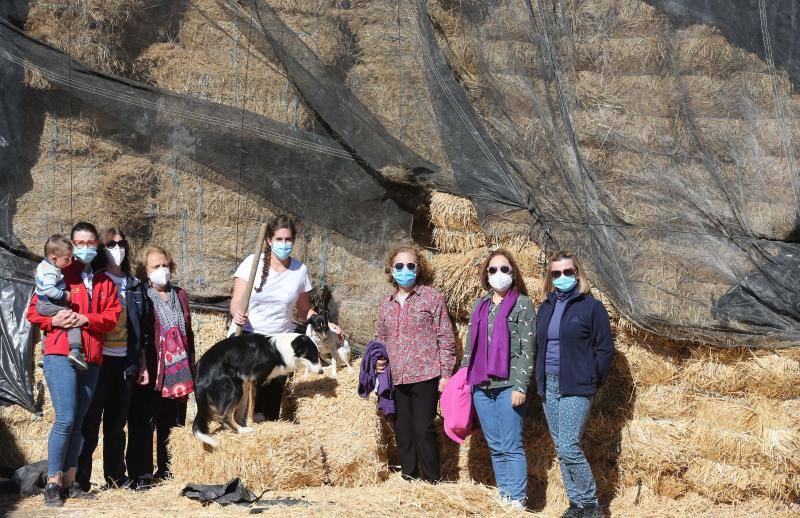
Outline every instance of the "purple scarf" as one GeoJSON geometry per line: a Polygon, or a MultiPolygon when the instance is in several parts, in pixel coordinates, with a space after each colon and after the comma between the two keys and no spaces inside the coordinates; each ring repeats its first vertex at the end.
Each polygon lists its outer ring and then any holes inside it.
{"type": "Polygon", "coordinates": [[[507,319],[519,296],[516,289],[508,292],[501,303],[495,318],[491,339],[491,348],[489,347],[488,334],[488,323],[491,298],[482,301],[476,308],[471,318],[474,330],[472,339],[470,363],[467,374],[467,382],[471,385],[478,385],[488,381],[490,376],[506,380],[509,376],[510,354],[510,333],[507,319]]]}

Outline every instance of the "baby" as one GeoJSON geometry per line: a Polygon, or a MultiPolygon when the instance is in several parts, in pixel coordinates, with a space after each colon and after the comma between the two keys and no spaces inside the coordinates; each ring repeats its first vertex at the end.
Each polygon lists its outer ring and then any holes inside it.
{"type": "MultiPolygon", "coordinates": [[[[36,278],[37,312],[43,316],[53,316],[63,309],[70,309],[71,293],[66,288],[61,269],[67,267],[72,261],[72,253],[73,247],[71,241],[64,236],[56,234],[50,237],[46,242],[44,248],[44,259],[36,268],[36,278]]],[[[76,370],[83,371],[88,369],[84,356],[81,332],[80,327],[66,329],[70,349],[68,360],[76,370]]]]}

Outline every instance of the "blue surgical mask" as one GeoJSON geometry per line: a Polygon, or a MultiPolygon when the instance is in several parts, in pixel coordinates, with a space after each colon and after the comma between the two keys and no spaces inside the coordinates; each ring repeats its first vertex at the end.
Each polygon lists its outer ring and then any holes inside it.
{"type": "Polygon", "coordinates": [[[553,284],[558,291],[563,292],[567,292],[574,288],[577,283],[576,276],[567,276],[563,275],[558,278],[553,280],[553,284]]]}
{"type": "Polygon", "coordinates": [[[272,247],[272,252],[278,259],[283,260],[287,259],[291,254],[293,247],[293,242],[273,242],[272,247]]]}
{"type": "Polygon", "coordinates": [[[393,269],[392,274],[393,278],[398,285],[404,288],[408,288],[414,285],[416,280],[416,271],[409,270],[407,266],[405,266],[400,270],[393,269]]]}
{"type": "Polygon", "coordinates": [[[81,262],[85,264],[89,264],[96,257],[97,253],[96,247],[90,247],[75,247],[73,251],[73,255],[81,262]]]}

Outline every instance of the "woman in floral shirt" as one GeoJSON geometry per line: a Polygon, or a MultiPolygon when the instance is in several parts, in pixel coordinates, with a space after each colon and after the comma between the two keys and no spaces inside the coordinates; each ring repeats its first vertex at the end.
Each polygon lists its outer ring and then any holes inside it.
{"type": "MultiPolygon", "coordinates": [[[[386,347],[396,403],[396,439],[403,478],[421,478],[430,482],[437,482],[440,478],[440,467],[438,441],[434,423],[439,395],[453,371],[455,363],[455,342],[451,324],[444,299],[438,291],[427,285],[429,270],[419,251],[413,247],[402,247],[392,251],[387,262],[386,271],[389,281],[395,288],[392,294],[385,296],[380,307],[376,327],[376,336],[386,347]]],[[[378,360],[376,370],[381,373],[387,366],[387,360],[378,360]]]]}
{"type": "Polygon", "coordinates": [[[503,250],[491,252],[483,263],[480,271],[482,287],[489,293],[477,301],[470,322],[469,333],[461,366],[467,368],[467,382],[473,386],[473,401],[486,440],[490,448],[493,468],[502,501],[515,508],[526,508],[527,462],[522,440],[523,420],[527,406],[527,394],[534,368],[534,331],[535,311],[526,289],[521,273],[510,253],[503,250]]]}

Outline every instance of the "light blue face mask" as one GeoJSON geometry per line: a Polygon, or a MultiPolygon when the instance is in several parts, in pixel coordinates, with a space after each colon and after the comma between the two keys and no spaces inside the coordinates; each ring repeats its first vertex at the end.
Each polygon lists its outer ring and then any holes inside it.
{"type": "Polygon", "coordinates": [[[85,246],[83,247],[75,247],[73,253],[73,254],[81,263],[85,264],[89,264],[97,255],[97,251],[96,247],[91,247],[85,246]]]}
{"type": "Polygon", "coordinates": [[[293,247],[293,242],[273,242],[272,247],[272,252],[278,259],[283,260],[287,259],[291,254],[293,247]]]}
{"type": "Polygon", "coordinates": [[[405,266],[400,270],[393,269],[392,274],[393,278],[398,285],[404,288],[408,288],[414,285],[416,280],[416,271],[409,270],[407,266],[405,266]]]}
{"type": "Polygon", "coordinates": [[[577,283],[577,280],[575,276],[567,276],[563,275],[558,278],[553,280],[553,284],[558,291],[563,292],[567,292],[574,288],[577,283]]]}

